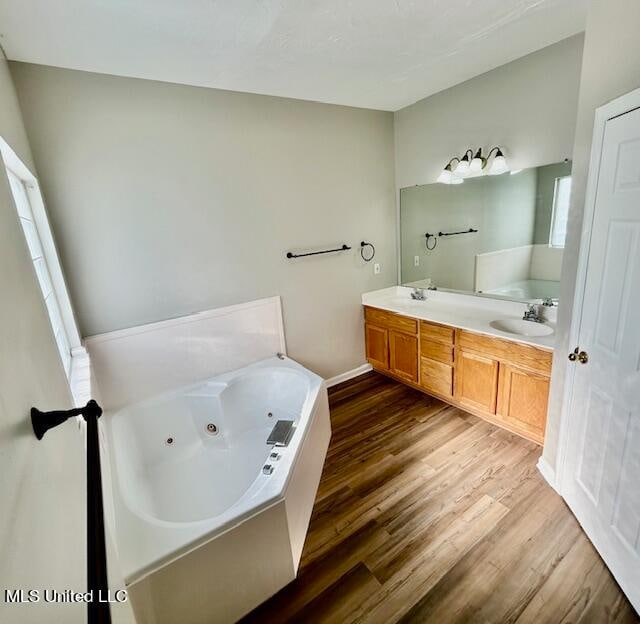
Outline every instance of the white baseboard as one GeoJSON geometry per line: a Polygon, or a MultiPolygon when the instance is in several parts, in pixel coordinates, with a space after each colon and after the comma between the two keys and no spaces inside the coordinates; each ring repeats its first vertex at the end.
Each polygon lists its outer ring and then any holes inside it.
{"type": "Polygon", "coordinates": [[[537,467],[539,471],[550,486],[559,493],[556,482],[556,474],[554,469],[542,455],[537,462],[537,467]]]}
{"type": "Polygon", "coordinates": [[[372,366],[368,363],[362,365],[358,367],[335,376],[330,378],[326,380],[326,387],[329,388],[333,386],[356,377],[372,370],[372,366]]]}

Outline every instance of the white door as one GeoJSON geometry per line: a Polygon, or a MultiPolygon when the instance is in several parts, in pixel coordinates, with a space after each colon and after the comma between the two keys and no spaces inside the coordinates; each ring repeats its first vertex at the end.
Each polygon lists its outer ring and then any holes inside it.
{"type": "Polygon", "coordinates": [[[640,611],[640,108],[605,122],[595,197],[591,238],[585,276],[582,309],[574,312],[579,327],[578,338],[579,351],[587,354],[588,362],[583,355],[571,363],[574,375],[569,407],[568,434],[565,439],[565,460],[562,483],[562,494],[636,610],[640,611]]]}

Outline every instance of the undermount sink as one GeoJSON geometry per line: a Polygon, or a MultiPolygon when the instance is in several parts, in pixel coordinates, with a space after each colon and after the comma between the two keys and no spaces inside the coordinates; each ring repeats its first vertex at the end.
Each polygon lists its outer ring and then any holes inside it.
{"type": "Polygon", "coordinates": [[[527,321],[518,319],[501,319],[490,322],[490,326],[500,331],[530,337],[540,337],[550,335],[554,333],[553,328],[548,325],[531,321],[527,321]]]}

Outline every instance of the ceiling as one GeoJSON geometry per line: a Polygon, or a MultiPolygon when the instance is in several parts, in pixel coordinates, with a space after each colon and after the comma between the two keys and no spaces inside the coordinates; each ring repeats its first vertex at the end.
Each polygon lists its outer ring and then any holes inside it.
{"type": "Polygon", "coordinates": [[[0,42],[8,59],[104,73],[393,111],[496,67],[584,30],[588,0],[219,0],[0,0],[0,42]]]}

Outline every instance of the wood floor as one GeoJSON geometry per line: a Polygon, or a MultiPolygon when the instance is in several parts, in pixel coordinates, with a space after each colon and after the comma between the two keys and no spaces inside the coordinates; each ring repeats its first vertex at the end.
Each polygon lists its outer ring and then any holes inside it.
{"type": "Polygon", "coordinates": [[[297,579],[245,618],[246,622],[350,623],[363,622],[505,623],[595,623],[640,621],[561,498],[545,483],[535,467],[541,448],[466,413],[372,372],[333,390],[330,395],[333,436],[318,493],[297,579]]]}

